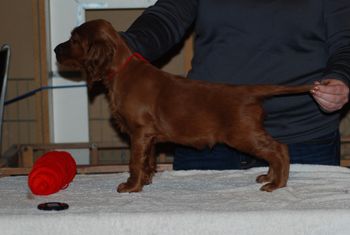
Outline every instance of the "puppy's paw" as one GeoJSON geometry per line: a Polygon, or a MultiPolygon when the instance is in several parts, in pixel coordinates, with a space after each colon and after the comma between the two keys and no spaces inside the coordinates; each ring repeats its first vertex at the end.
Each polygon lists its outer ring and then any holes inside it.
{"type": "Polygon", "coordinates": [[[145,186],[146,185],[152,184],[152,176],[150,175],[148,176],[144,176],[143,180],[142,180],[145,186]]]}
{"type": "Polygon", "coordinates": [[[142,191],[142,185],[132,184],[128,182],[124,182],[126,183],[121,183],[117,188],[117,192],[122,193],[123,193],[130,192],[128,193],[134,192],[138,192],[142,191]]]}
{"type": "Polygon", "coordinates": [[[271,192],[277,189],[278,188],[275,184],[271,183],[268,183],[264,185],[259,189],[262,191],[271,192]]]}
{"type": "Polygon", "coordinates": [[[266,174],[262,174],[264,175],[261,175],[256,178],[256,182],[259,183],[263,183],[270,182],[272,181],[272,177],[266,174]]]}
{"type": "Polygon", "coordinates": [[[152,184],[152,180],[154,175],[155,175],[155,171],[149,170],[150,171],[146,171],[144,175],[143,173],[142,182],[145,186],[146,185],[152,184]]]}
{"type": "Polygon", "coordinates": [[[271,192],[275,190],[286,186],[284,185],[282,185],[280,186],[274,183],[268,183],[264,185],[259,189],[262,191],[271,192]]]}

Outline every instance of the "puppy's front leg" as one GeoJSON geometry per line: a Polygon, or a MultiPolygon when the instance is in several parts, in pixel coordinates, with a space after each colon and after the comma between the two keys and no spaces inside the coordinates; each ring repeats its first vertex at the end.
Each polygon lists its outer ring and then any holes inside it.
{"type": "Polygon", "coordinates": [[[144,185],[148,185],[152,183],[152,179],[157,169],[157,165],[155,153],[155,144],[153,143],[149,144],[152,145],[147,149],[146,154],[146,158],[144,164],[144,177],[143,181],[144,185]]]}
{"type": "Polygon", "coordinates": [[[144,179],[146,178],[144,166],[145,166],[145,162],[147,158],[147,153],[146,155],[147,150],[150,146],[151,142],[149,138],[145,138],[144,135],[139,134],[137,135],[133,135],[131,139],[131,158],[129,163],[129,167],[130,175],[127,181],[119,185],[117,189],[118,192],[141,192],[144,185],[146,183],[144,179]]]}

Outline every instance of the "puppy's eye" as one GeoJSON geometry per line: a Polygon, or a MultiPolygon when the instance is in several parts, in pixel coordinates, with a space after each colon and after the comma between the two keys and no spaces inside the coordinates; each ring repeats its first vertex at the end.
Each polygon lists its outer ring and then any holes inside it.
{"type": "Polygon", "coordinates": [[[72,44],[78,44],[80,42],[76,39],[72,38],[70,40],[72,44]]]}

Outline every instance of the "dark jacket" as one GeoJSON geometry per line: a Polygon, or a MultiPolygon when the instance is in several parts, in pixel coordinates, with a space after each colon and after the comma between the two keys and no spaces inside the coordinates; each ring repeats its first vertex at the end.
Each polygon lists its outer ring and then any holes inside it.
{"type": "MultiPolygon", "coordinates": [[[[340,79],[346,82],[350,82],[350,0],[202,0],[159,0],[155,5],[147,9],[131,26],[127,31],[122,34],[132,48],[151,61],[156,60],[176,44],[180,42],[191,25],[194,24],[195,36],[195,51],[191,70],[188,75],[189,79],[194,79],[233,84],[311,84],[326,77],[340,79]]],[[[274,137],[286,143],[293,143],[305,141],[330,133],[338,128],[340,112],[329,114],[322,112],[317,104],[309,94],[275,97],[265,101],[266,117],[265,126],[274,137]]]]}

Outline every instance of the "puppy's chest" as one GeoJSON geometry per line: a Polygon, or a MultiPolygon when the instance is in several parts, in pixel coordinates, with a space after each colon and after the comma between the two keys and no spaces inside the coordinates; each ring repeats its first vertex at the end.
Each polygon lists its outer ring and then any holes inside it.
{"type": "Polygon", "coordinates": [[[122,115],[118,113],[115,113],[112,115],[116,125],[121,132],[125,133],[129,133],[129,129],[127,123],[125,119],[122,115]]]}
{"type": "Polygon", "coordinates": [[[118,112],[120,110],[121,104],[121,97],[120,92],[116,89],[109,89],[107,93],[107,99],[109,106],[111,112],[114,117],[118,112]]]}
{"type": "Polygon", "coordinates": [[[112,90],[108,90],[107,97],[106,95],[109,106],[109,110],[110,108],[111,115],[116,123],[119,129],[120,129],[123,131],[125,131],[126,127],[124,119],[122,114],[120,111],[121,104],[120,99],[119,97],[118,99],[118,94],[112,90]]]}

